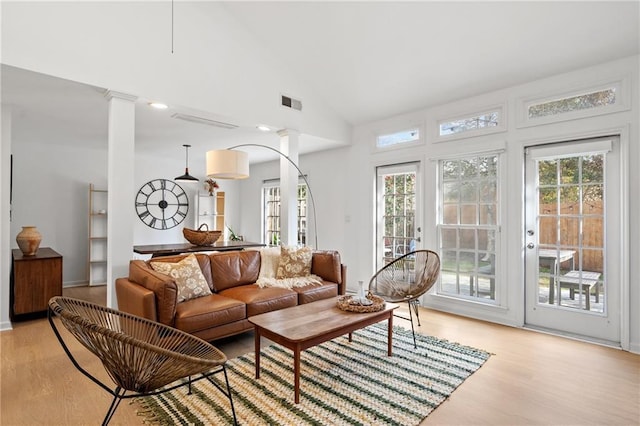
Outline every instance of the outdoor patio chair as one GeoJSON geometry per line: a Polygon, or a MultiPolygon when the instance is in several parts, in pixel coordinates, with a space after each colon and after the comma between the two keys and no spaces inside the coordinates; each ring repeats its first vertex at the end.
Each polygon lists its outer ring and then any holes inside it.
{"type": "Polygon", "coordinates": [[[186,385],[191,394],[191,383],[206,378],[229,399],[235,425],[237,421],[225,365],[227,358],[220,350],[199,338],[168,326],[119,311],[77,299],[57,296],[49,300],[48,320],[56,336],[73,365],[82,373],[114,397],[102,424],[108,424],[122,399],[154,395],[173,390],[186,385]],[[58,317],[63,326],[86,348],[99,358],[116,387],[112,389],[80,366],[59,331],[54,317],[58,317]],[[210,377],[219,372],[224,374],[226,390],[210,377]],[[170,386],[166,386],[184,378],[188,379],[170,386]]]}
{"type": "Polygon", "coordinates": [[[399,257],[383,267],[372,277],[369,283],[369,291],[373,294],[378,296],[391,303],[407,302],[409,307],[409,319],[411,323],[414,345],[417,349],[413,319],[413,312],[420,327],[419,313],[418,309],[419,303],[418,299],[430,289],[438,279],[440,271],[440,258],[436,252],[429,250],[416,250],[399,257]]]}

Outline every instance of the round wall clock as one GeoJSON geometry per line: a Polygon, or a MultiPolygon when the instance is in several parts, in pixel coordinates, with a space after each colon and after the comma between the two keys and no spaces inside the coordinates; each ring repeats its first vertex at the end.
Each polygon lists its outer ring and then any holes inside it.
{"type": "Polygon", "coordinates": [[[172,228],[183,222],[187,214],[189,206],[188,196],[180,186],[171,180],[163,179],[155,179],[144,184],[137,193],[135,203],[136,212],[141,221],[151,228],[162,230],[172,228]]]}

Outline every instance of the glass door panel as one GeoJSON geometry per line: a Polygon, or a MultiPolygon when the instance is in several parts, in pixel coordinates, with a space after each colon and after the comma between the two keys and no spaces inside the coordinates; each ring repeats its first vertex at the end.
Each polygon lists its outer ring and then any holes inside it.
{"type": "Polygon", "coordinates": [[[531,325],[614,341],[619,338],[619,319],[613,317],[620,307],[609,298],[618,300],[619,288],[611,283],[611,268],[607,268],[607,259],[613,264],[619,253],[615,236],[620,226],[613,213],[606,222],[607,212],[614,213],[619,199],[619,182],[613,171],[618,158],[613,139],[547,145],[527,149],[526,184],[527,200],[531,200],[526,207],[526,289],[527,297],[526,322],[531,325]]]}
{"type": "Polygon", "coordinates": [[[418,248],[420,240],[420,227],[416,225],[416,218],[420,217],[417,209],[418,163],[377,167],[377,242],[376,247],[377,253],[376,269],[380,269],[395,259],[418,248]]]}

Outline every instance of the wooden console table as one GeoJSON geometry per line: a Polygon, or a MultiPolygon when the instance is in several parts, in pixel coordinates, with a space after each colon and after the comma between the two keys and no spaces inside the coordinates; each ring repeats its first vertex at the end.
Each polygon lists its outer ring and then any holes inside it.
{"type": "Polygon", "coordinates": [[[12,249],[13,264],[10,285],[10,313],[11,319],[27,319],[27,314],[41,314],[47,311],[49,299],[54,296],[62,296],[62,256],[49,247],[41,247],[34,256],[26,256],[18,249],[12,249]]]}
{"type": "Polygon", "coordinates": [[[146,245],[142,245],[134,246],[133,251],[139,254],[150,254],[154,257],[174,255],[182,253],[187,253],[209,251],[235,251],[253,247],[264,247],[266,244],[243,241],[216,241],[213,245],[205,246],[196,246],[190,243],[176,244],[146,245]]]}

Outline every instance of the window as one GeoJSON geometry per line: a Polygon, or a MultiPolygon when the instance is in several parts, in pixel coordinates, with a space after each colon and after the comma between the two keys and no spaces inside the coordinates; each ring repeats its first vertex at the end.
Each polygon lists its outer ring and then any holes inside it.
{"type": "Polygon", "coordinates": [[[451,115],[442,119],[436,121],[434,137],[436,142],[441,141],[448,141],[463,138],[467,138],[496,133],[506,131],[505,105],[499,103],[498,105],[487,107],[470,112],[462,113],[456,116],[451,115]]]}
{"type": "Polygon", "coordinates": [[[580,88],[569,92],[561,92],[559,87],[556,93],[551,92],[546,96],[539,96],[520,100],[518,107],[518,127],[524,127],[585,118],[627,110],[630,108],[630,83],[628,77],[617,81],[580,88]]]}
{"type": "Polygon", "coordinates": [[[391,146],[396,145],[419,141],[420,137],[419,131],[418,127],[413,129],[407,130],[390,134],[379,136],[377,138],[377,148],[386,148],[391,146]]]}
{"type": "Polygon", "coordinates": [[[419,230],[416,227],[416,191],[418,166],[416,162],[401,165],[377,167],[377,242],[376,246],[378,254],[377,259],[377,269],[381,268],[395,259],[415,249],[419,230]]]}
{"type": "MultiPolygon", "coordinates": [[[[275,246],[280,245],[280,187],[276,185],[278,181],[263,185],[263,213],[264,221],[263,225],[264,235],[264,243],[275,246]]],[[[306,245],[307,239],[307,195],[308,193],[306,184],[298,183],[297,209],[298,213],[297,222],[297,227],[298,231],[297,242],[300,245],[306,245]]]]}
{"type": "Polygon", "coordinates": [[[616,102],[616,87],[611,87],[604,90],[595,91],[588,93],[576,95],[546,102],[534,104],[528,107],[528,117],[533,118],[546,117],[544,116],[561,114],[569,112],[601,107],[609,105],[614,105],[616,102]]]}
{"type": "Polygon", "coordinates": [[[451,160],[440,160],[439,165],[440,182],[439,187],[439,208],[438,229],[440,249],[442,263],[439,292],[460,297],[487,300],[496,300],[496,261],[498,254],[496,239],[498,227],[498,155],[490,155],[451,160]]]}
{"type": "Polygon", "coordinates": [[[476,115],[469,117],[450,121],[440,122],[439,125],[439,136],[446,136],[459,133],[491,127],[497,127],[499,123],[499,118],[500,114],[497,110],[492,112],[476,115]]]}

